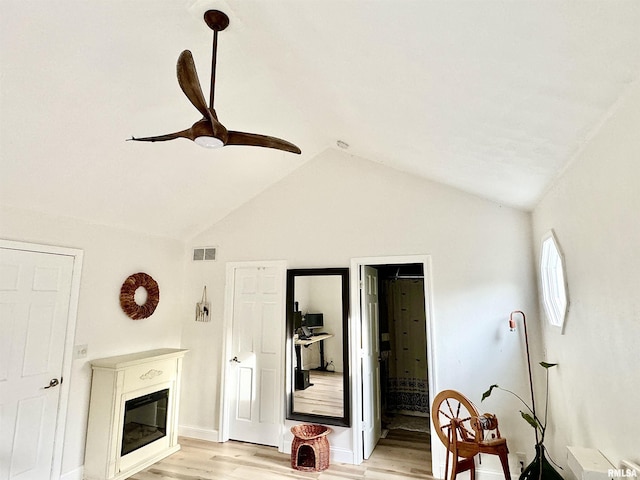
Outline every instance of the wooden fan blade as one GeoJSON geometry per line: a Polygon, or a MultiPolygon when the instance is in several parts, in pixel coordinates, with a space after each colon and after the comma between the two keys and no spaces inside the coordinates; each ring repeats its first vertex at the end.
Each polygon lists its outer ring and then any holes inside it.
{"type": "Polygon", "coordinates": [[[185,138],[189,139],[193,141],[195,137],[191,128],[185,130],[177,132],[164,135],[149,137],[137,138],[133,137],[127,140],[137,141],[152,142],[165,141],[172,140],[178,138],[185,138]]]}
{"type": "Polygon", "coordinates": [[[287,141],[274,137],[250,133],[233,131],[229,131],[227,141],[224,145],[241,145],[263,147],[277,149],[287,151],[293,153],[300,154],[301,150],[295,145],[287,141]]]}
{"type": "Polygon", "coordinates": [[[198,78],[192,54],[189,50],[185,50],[180,55],[177,64],[177,76],[180,87],[190,101],[205,118],[210,118],[211,115],[207,106],[198,78]]]}

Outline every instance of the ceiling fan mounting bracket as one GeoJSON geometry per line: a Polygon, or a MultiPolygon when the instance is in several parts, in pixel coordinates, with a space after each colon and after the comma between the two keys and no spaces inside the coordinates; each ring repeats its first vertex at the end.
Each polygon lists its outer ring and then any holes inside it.
{"type": "Polygon", "coordinates": [[[217,31],[221,31],[227,28],[229,24],[229,20],[228,16],[224,13],[220,11],[216,10],[207,10],[204,15],[204,19],[206,23],[212,30],[217,31]]]}

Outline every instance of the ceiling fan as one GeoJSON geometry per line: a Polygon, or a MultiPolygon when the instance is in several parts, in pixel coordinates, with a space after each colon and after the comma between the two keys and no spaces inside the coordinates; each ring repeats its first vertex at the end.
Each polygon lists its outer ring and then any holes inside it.
{"type": "Polygon", "coordinates": [[[164,135],[149,137],[137,138],[133,137],[128,140],[152,142],[172,140],[178,138],[187,138],[204,147],[215,148],[230,145],[256,146],[277,149],[299,154],[301,150],[295,145],[287,141],[275,137],[251,133],[227,130],[218,119],[214,106],[215,77],[216,67],[217,40],[218,32],[224,30],[229,24],[229,17],[219,10],[209,10],[204,15],[204,21],[213,31],[212,65],[209,106],[207,105],[198,78],[192,54],[189,50],[183,51],[178,58],[177,67],[177,74],[178,82],[182,90],[194,107],[202,114],[203,118],[195,123],[188,129],[164,135]]]}

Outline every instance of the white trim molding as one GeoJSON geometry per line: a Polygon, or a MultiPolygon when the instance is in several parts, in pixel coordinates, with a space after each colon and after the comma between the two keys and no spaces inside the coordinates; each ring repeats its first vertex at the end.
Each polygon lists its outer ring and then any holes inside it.
{"type": "MultiPolygon", "coordinates": [[[[274,261],[254,261],[226,262],[224,309],[222,336],[222,344],[220,390],[219,394],[220,404],[219,421],[218,442],[225,442],[230,440],[229,416],[230,412],[229,398],[230,394],[226,385],[229,374],[228,352],[232,352],[232,335],[235,270],[241,268],[253,267],[280,268],[283,273],[281,281],[283,313],[283,323],[284,321],[284,306],[286,302],[286,280],[287,260],[276,260],[274,261]]],[[[278,445],[283,446],[284,422],[284,411],[285,407],[283,395],[279,395],[277,407],[280,429],[278,445]]],[[[284,368],[278,382],[277,391],[284,392],[285,373],[284,368]]],[[[285,352],[285,339],[283,334],[280,348],[285,352]]]]}
{"type": "Polygon", "coordinates": [[[555,231],[551,230],[543,236],[541,243],[539,265],[540,287],[540,301],[546,314],[550,326],[559,329],[560,333],[564,333],[564,324],[569,307],[568,286],[565,259],[554,232],[555,231]]]}
{"type": "MultiPolygon", "coordinates": [[[[368,265],[373,266],[403,264],[423,264],[427,345],[428,379],[430,401],[438,390],[435,343],[436,328],[433,313],[432,287],[433,283],[432,274],[431,255],[423,254],[421,255],[408,255],[352,258],[350,276],[351,313],[350,318],[351,324],[349,329],[350,335],[350,360],[352,376],[351,387],[352,409],[352,416],[354,420],[352,426],[352,437],[353,452],[360,452],[358,457],[354,458],[354,464],[360,464],[363,460],[363,440],[362,436],[363,426],[362,415],[362,375],[359,367],[360,355],[357,347],[361,344],[360,331],[361,313],[359,279],[360,266],[368,265]]],[[[431,453],[432,465],[437,465],[444,462],[444,448],[434,441],[431,446],[431,453]]],[[[431,438],[438,438],[431,424],[431,438]]],[[[435,476],[437,477],[437,470],[432,468],[435,476]]]]}
{"type": "Polygon", "coordinates": [[[186,437],[190,438],[219,443],[219,431],[217,430],[191,426],[183,425],[178,425],[178,435],[182,437],[186,437]]]}

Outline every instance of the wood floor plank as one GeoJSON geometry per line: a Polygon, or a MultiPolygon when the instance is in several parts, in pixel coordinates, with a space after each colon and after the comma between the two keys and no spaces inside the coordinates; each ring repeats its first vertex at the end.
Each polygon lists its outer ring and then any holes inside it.
{"type": "Polygon", "coordinates": [[[341,417],[343,416],[343,374],[339,372],[329,372],[325,371],[311,370],[309,373],[311,386],[303,390],[294,390],[294,407],[296,412],[341,417]]]}

